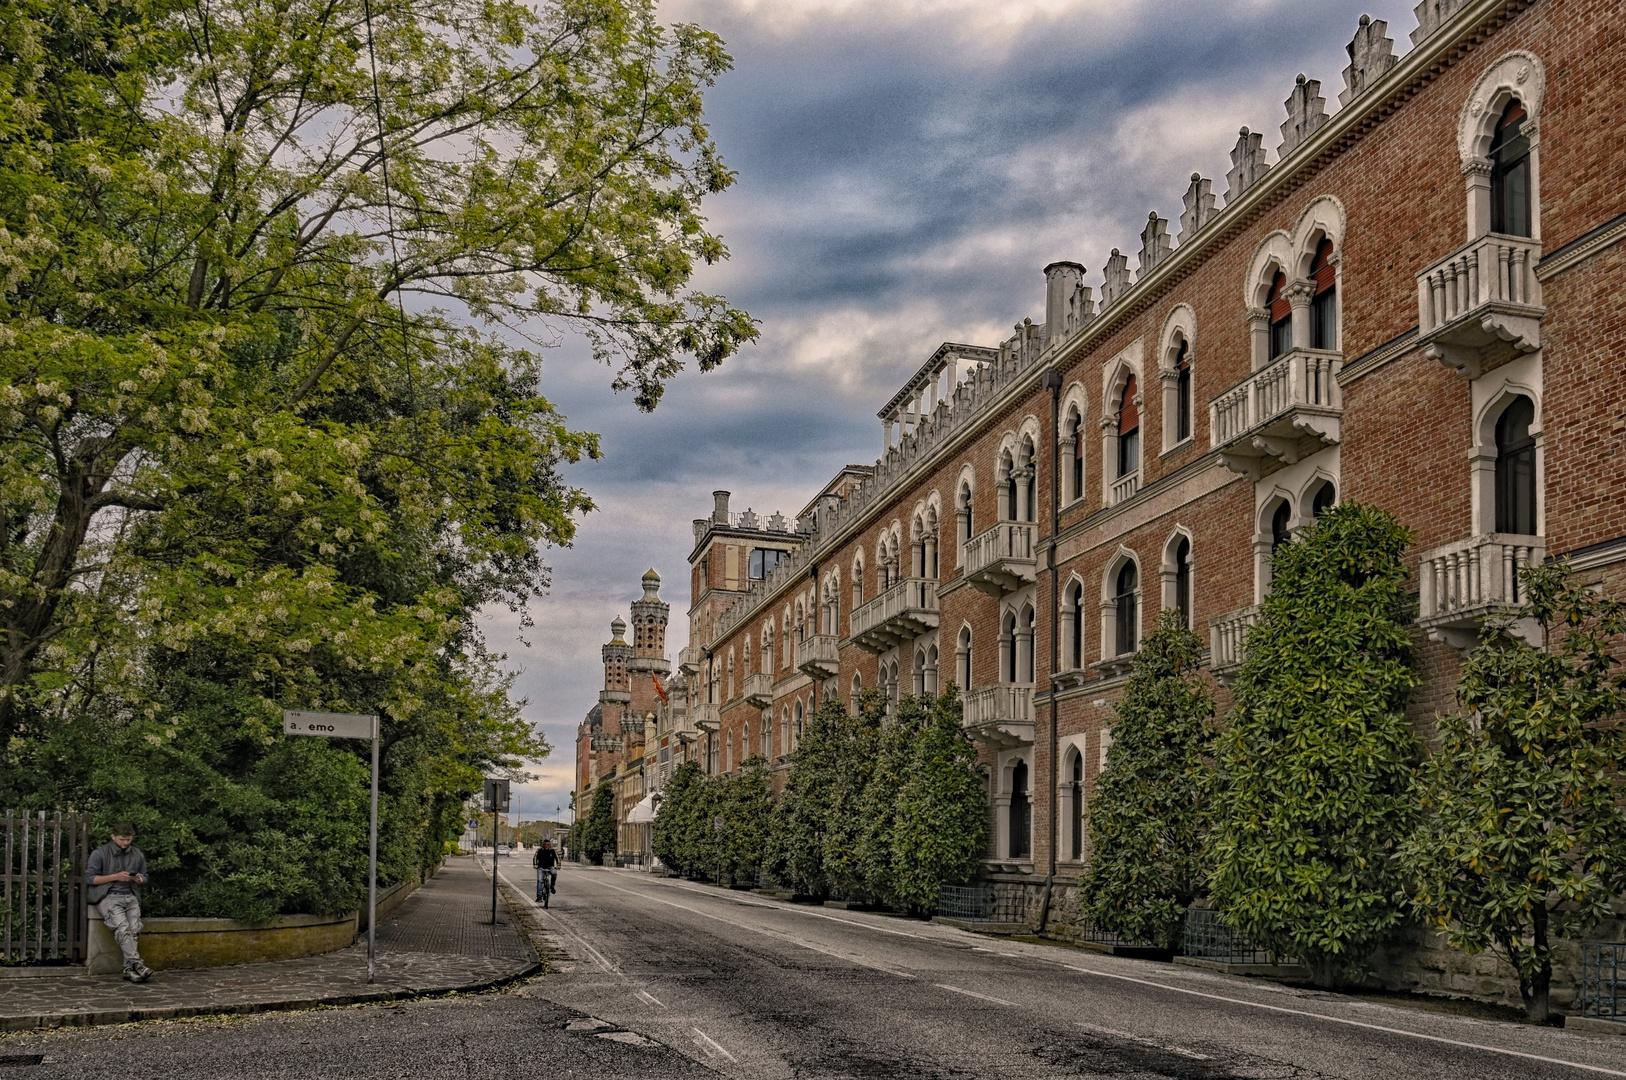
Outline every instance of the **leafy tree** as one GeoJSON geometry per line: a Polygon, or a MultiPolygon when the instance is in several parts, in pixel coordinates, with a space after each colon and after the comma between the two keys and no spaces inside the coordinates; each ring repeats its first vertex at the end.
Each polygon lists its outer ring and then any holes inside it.
{"type": "Polygon", "coordinates": [[[1452,945],[1471,954],[1489,949],[1514,968],[1527,1014],[1537,1022],[1548,1019],[1553,934],[1578,932],[1611,915],[1611,898],[1626,890],[1626,787],[1619,768],[1626,755],[1626,730],[1619,721],[1626,708],[1626,669],[1619,651],[1626,624],[1626,604],[1598,596],[1574,579],[1565,563],[1521,571],[1527,614],[1541,626],[1545,649],[1506,635],[1506,622],[1491,624],[1460,675],[1456,696],[1464,711],[1440,718],[1438,747],[1430,754],[1423,776],[1425,815],[1402,855],[1416,878],[1416,907],[1428,920],[1444,929],[1452,945]]]}
{"type": "Polygon", "coordinates": [[[827,699],[806,721],[799,741],[791,756],[791,768],[774,814],[771,866],[774,875],[801,893],[826,898],[833,888],[826,858],[833,842],[829,832],[839,804],[839,792],[845,782],[842,772],[847,766],[845,730],[848,717],[839,700],[827,699]]]}
{"type": "Polygon", "coordinates": [[[1233,689],[1234,705],[1218,744],[1222,783],[1214,831],[1212,893],[1228,923],[1265,948],[1304,959],[1322,985],[1353,965],[1400,924],[1405,912],[1397,900],[1405,885],[1395,850],[1415,819],[1414,769],[1418,742],[1403,710],[1418,679],[1411,662],[1411,640],[1401,618],[1406,572],[1401,557],[1412,537],[1387,511],[1348,502],[1328,511],[1304,536],[1275,551],[1271,587],[1258,624],[1247,636],[1245,659],[1233,689]]]}
{"type": "Polygon", "coordinates": [[[894,888],[897,898],[917,911],[934,911],[943,885],[967,882],[977,873],[987,847],[989,825],[986,793],[982,776],[976,771],[977,751],[962,727],[962,704],[952,683],[941,695],[926,704],[923,728],[915,740],[915,752],[907,779],[898,793],[893,849],[894,888]]]}
{"type": "Polygon", "coordinates": [[[611,782],[606,779],[600,781],[596,788],[582,831],[581,842],[583,854],[595,865],[600,865],[606,855],[615,855],[618,843],[614,804],[615,795],[611,782]]]}
{"type": "Polygon", "coordinates": [[[7,0],[0,26],[0,603],[0,789],[16,805],[78,804],[154,822],[175,904],[220,912],[243,836],[259,837],[263,873],[288,883],[277,902],[308,910],[328,879],[356,855],[330,846],[354,834],[354,800],[334,797],[333,836],[297,806],[334,794],[317,778],[342,776],[366,751],[344,746],[282,749],[277,720],[283,706],[383,713],[385,742],[382,855],[401,874],[436,856],[482,774],[548,749],[524,722],[470,616],[489,602],[520,610],[548,578],[541,551],[569,541],[588,498],[561,479],[560,466],[599,451],[539,394],[539,357],[504,342],[577,328],[647,409],[687,355],[712,368],[756,332],[747,315],[687,286],[695,264],[727,255],[700,215],[700,200],[732,182],[702,121],[702,93],[730,63],[717,38],[694,26],[660,27],[649,0],[449,1],[439,5],[171,0],[7,0]],[[281,762],[315,754],[310,791],[277,786],[281,762]],[[232,793],[217,811],[199,792],[232,793]]]}
{"type": "Polygon", "coordinates": [[[652,853],[677,874],[691,873],[698,866],[698,854],[692,850],[692,822],[701,808],[702,789],[709,781],[696,761],[686,761],[675,770],[662,791],[657,813],[652,828],[652,853]]]}
{"type": "Polygon", "coordinates": [[[767,759],[757,754],[744,761],[738,775],[717,781],[716,809],[724,824],[717,837],[720,872],[734,883],[755,885],[767,859],[774,806],[767,759]]]}
{"type": "Polygon", "coordinates": [[[1199,669],[1203,645],[1178,612],[1165,610],[1140,648],[1116,715],[1107,768],[1101,775],[1089,807],[1090,867],[1081,888],[1088,917],[1097,926],[1128,938],[1177,948],[1185,908],[1206,891],[1205,845],[1212,811],[1213,776],[1212,753],[1214,701],[1199,669]]]}
{"type": "Polygon", "coordinates": [[[899,903],[895,877],[896,843],[899,819],[899,796],[914,767],[920,731],[930,715],[931,700],[908,695],[899,701],[895,719],[882,725],[886,702],[878,689],[868,688],[860,694],[859,713],[874,714],[879,731],[875,761],[861,804],[860,831],[855,851],[861,894],[867,899],[889,904],[899,903]]]}

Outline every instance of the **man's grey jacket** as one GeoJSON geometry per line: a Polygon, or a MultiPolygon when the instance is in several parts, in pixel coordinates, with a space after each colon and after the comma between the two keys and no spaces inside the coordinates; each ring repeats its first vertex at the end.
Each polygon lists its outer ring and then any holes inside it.
{"type": "Polygon", "coordinates": [[[91,904],[97,904],[110,893],[131,893],[139,897],[141,885],[133,882],[114,882],[95,885],[94,878],[126,871],[147,877],[147,870],[144,855],[133,843],[126,849],[121,849],[116,843],[109,841],[96,849],[91,853],[87,862],[85,879],[88,890],[87,900],[91,904]]]}

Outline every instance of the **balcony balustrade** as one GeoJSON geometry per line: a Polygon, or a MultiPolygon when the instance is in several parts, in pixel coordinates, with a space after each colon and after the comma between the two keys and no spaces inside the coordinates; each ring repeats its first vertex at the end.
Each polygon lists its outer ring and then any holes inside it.
{"type": "Polygon", "coordinates": [[[743,683],[743,697],[748,704],[757,708],[771,707],[773,700],[772,676],[764,673],[754,673],[746,676],[743,683]]]}
{"type": "Polygon", "coordinates": [[[1339,441],[1343,403],[1336,376],[1342,365],[1342,353],[1295,348],[1214,399],[1210,404],[1211,445],[1228,468],[1257,480],[1271,457],[1287,465],[1339,441]]]}
{"type": "Polygon", "coordinates": [[[938,626],[940,621],[937,582],[922,578],[906,578],[894,585],[875,599],[855,609],[850,620],[852,642],[870,653],[881,653],[938,626]]]}
{"type": "Polygon", "coordinates": [[[1034,549],[1037,532],[1037,524],[1011,521],[1002,521],[967,540],[962,556],[963,570],[968,583],[980,591],[997,598],[1036,580],[1037,566],[1034,549]]]}
{"type": "Polygon", "coordinates": [[[1211,668],[1215,676],[1223,682],[1229,682],[1239,669],[1244,658],[1244,645],[1247,631],[1259,622],[1262,608],[1259,604],[1219,615],[1210,620],[1210,648],[1211,668]]]}
{"type": "Polygon", "coordinates": [[[796,668],[815,679],[823,679],[833,677],[839,673],[840,665],[838,638],[832,634],[817,634],[796,643],[794,657],[796,668]]]}
{"type": "Polygon", "coordinates": [[[720,727],[719,706],[715,703],[700,702],[695,704],[692,715],[692,723],[696,730],[702,732],[717,732],[720,727]]]}
{"type": "Polygon", "coordinates": [[[1134,496],[1138,491],[1140,476],[1138,472],[1134,472],[1121,477],[1113,482],[1110,489],[1111,505],[1117,505],[1134,496]]]}
{"type": "Polygon", "coordinates": [[[607,689],[599,692],[600,703],[625,705],[631,702],[631,690],[607,689]]]}
{"type": "Polygon", "coordinates": [[[682,648],[679,652],[679,670],[686,676],[692,677],[699,672],[704,653],[699,646],[691,644],[682,648]]]}
{"type": "Polygon", "coordinates": [[[1541,256],[1541,241],[1492,233],[1476,239],[1417,274],[1419,305],[1419,341],[1426,355],[1474,379],[1490,364],[1516,354],[1532,352],[1541,347],[1541,323],[1545,311],[1534,269],[1541,256]]]}
{"type": "MultiPolygon", "coordinates": [[[[1419,623],[1432,639],[1465,651],[1477,644],[1482,623],[1488,618],[1513,615],[1524,601],[1517,572],[1545,559],[1544,537],[1512,534],[1484,534],[1422,552],[1419,558],[1419,623]]],[[[1516,619],[1509,628],[1511,633],[1535,644],[1540,630],[1531,619],[1516,619]]]]}
{"type": "Polygon", "coordinates": [[[1032,743],[1034,738],[1033,683],[1006,683],[973,688],[964,699],[962,725],[974,741],[998,749],[1008,749],[1032,743]]]}

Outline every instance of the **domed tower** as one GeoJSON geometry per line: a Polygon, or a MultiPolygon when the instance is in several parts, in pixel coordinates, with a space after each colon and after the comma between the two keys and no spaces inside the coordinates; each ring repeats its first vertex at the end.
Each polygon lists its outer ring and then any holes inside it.
{"type": "Polygon", "coordinates": [[[665,639],[670,607],[658,595],[661,582],[659,574],[652,568],[643,575],[641,580],[643,596],[631,604],[634,654],[640,660],[654,659],[665,660],[665,639]]]}
{"type": "Polygon", "coordinates": [[[604,688],[599,695],[605,721],[615,720],[614,726],[605,724],[612,731],[620,732],[623,710],[631,703],[630,680],[630,670],[634,656],[634,649],[625,642],[627,623],[618,617],[611,624],[612,640],[603,646],[601,652],[604,668],[604,688]]]}

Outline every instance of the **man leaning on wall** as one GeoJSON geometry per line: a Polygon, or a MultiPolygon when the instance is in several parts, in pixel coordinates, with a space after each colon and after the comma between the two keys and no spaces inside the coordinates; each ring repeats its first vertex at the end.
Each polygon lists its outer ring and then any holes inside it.
{"type": "Polygon", "coordinates": [[[125,980],[136,983],[146,982],[153,972],[143,964],[139,953],[138,936],[142,929],[139,890],[148,880],[144,854],[133,844],[134,828],[129,822],[119,822],[112,828],[110,841],[92,852],[85,867],[89,902],[97,906],[102,918],[122,950],[125,980]]]}

